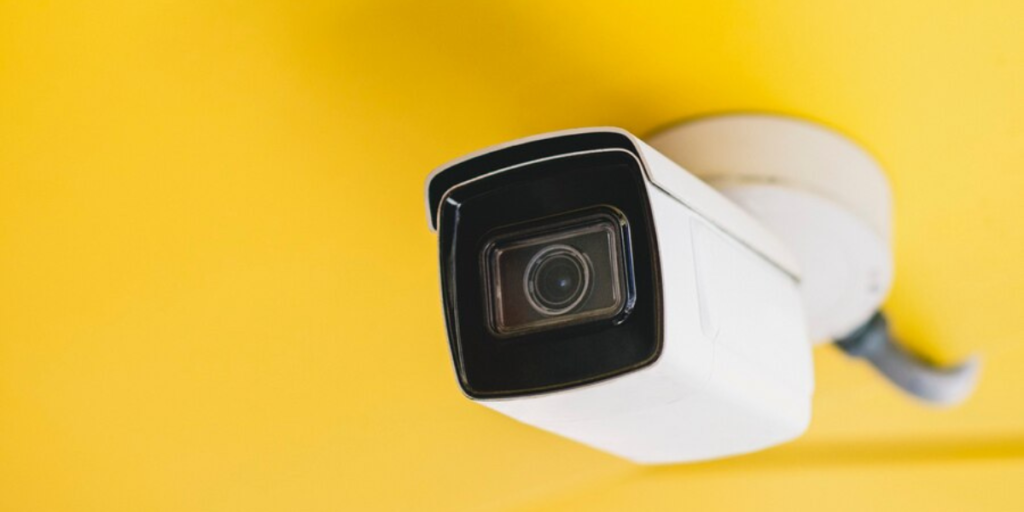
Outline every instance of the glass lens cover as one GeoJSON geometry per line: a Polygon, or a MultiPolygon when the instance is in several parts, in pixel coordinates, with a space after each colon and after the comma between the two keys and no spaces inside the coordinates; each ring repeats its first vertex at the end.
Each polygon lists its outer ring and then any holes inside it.
{"type": "Polygon", "coordinates": [[[603,208],[531,224],[527,227],[515,226],[500,230],[488,239],[481,254],[490,330],[499,337],[507,337],[612,318],[622,313],[629,301],[629,288],[627,279],[628,243],[625,233],[625,218],[610,209],[603,208]]]}

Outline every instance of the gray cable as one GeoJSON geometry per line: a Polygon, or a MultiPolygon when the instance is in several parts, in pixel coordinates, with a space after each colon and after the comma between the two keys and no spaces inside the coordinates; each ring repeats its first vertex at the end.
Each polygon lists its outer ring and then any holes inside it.
{"type": "Polygon", "coordinates": [[[879,311],[869,321],[845,338],[836,341],[837,345],[850,356],[864,359],[892,383],[910,395],[933,405],[950,406],[958,404],[971,395],[975,387],[981,365],[980,357],[974,356],[957,365],[945,367],[939,366],[912,353],[900,345],[892,338],[886,319],[879,311]]]}

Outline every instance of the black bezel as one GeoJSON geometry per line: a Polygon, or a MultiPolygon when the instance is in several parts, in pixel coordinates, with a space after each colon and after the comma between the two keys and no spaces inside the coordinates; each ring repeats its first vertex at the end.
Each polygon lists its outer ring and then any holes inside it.
{"type": "MultiPolygon", "coordinates": [[[[520,396],[568,388],[604,379],[648,365],[657,359],[662,347],[660,282],[655,233],[642,170],[636,156],[621,149],[563,156],[534,162],[467,182],[448,191],[440,205],[439,225],[442,283],[449,338],[460,385],[467,395],[478,398],[520,396]],[[635,300],[627,316],[508,338],[497,337],[489,330],[479,257],[488,233],[497,228],[596,207],[612,207],[627,219],[635,300]]],[[[484,160],[477,172],[480,177],[492,171],[484,160]]],[[[464,173],[471,160],[461,163],[464,173]]]]}

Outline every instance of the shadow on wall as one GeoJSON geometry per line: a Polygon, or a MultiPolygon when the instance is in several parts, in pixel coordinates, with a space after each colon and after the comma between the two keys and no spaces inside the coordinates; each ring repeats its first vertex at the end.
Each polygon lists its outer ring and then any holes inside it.
{"type": "Polygon", "coordinates": [[[1024,459],[1024,437],[993,437],[984,439],[938,439],[930,442],[889,440],[884,441],[837,443],[813,443],[801,444],[737,458],[698,464],[643,468],[642,473],[654,473],[663,475],[682,474],[693,471],[705,472],[718,470],[732,472],[775,470],[789,468],[807,468],[848,467],[858,465],[878,465],[882,466],[945,463],[954,463],[966,461],[1013,460],[1024,459]]]}
{"type": "MultiPolygon", "coordinates": [[[[385,1],[333,7],[330,13],[298,13],[303,19],[291,25],[304,31],[290,38],[314,81],[338,84],[335,95],[348,87],[353,108],[374,108],[381,123],[399,132],[439,137],[441,141],[473,139],[473,134],[497,132],[504,138],[557,129],[593,125],[617,125],[643,134],[651,128],[694,113],[748,106],[750,100],[713,86],[694,59],[710,59],[708,50],[729,37],[729,23],[724,23],[701,41],[705,47],[679,48],[661,55],[635,55],[623,34],[633,30],[624,22],[613,26],[586,19],[585,13],[577,13],[584,28],[567,34],[545,25],[544,21],[573,13],[543,12],[544,7],[518,4],[438,2],[434,3],[385,1]],[[430,128],[445,127],[445,136],[430,135],[430,128]],[[738,101],[730,105],[722,99],[730,94],[738,101]],[[310,27],[317,27],[315,37],[310,37],[310,27]]],[[[728,71],[742,80],[745,91],[757,90],[741,63],[728,71]]]]}
{"type": "Polygon", "coordinates": [[[750,455],[709,462],[648,467],[636,465],[633,470],[600,479],[548,497],[542,502],[534,503],[522,510],[548,510],[551,503],[562,504],[573,503],[577,498],[596,495],[611,489],[624,489],[635,483],[640,488],[649,490],[652,483],[658,482],[677,490],[686,486],[703,485],[698,478],[716,474],[732,482],[737,478],[756,473],[776,473],[781,470],[816,471],[820,469],[862,467],[867,469],[900,466],[933,466],[944,464],[957,469],[957,463],[1024,459],[1024,438],[1016,437],[996,438],[989,440],[938,441],[928,442],[878,442],[829,444],[804,444],[788,446],[750,455]]]}

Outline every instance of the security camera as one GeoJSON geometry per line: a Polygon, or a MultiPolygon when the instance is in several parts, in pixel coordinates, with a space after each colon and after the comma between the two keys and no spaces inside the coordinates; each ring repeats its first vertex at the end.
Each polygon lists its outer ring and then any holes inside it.
{"type": "MultiPolygon", "coordinates": [[[[592,128],[544,134],[485,149],[439,167],[426,181],[429,226],[438,233],[443,310],[458,384],[468,398],[520,421],[640,463],[653,464],[703,460],[751,452],[796,438],[808,427],[814,383],[811,355],[812,336],[844,336],[869,319],[888,288],[890,275],[887,239],[865,249],[849,282],[868,279],[871,289],[840,290],[839,310],[807,316],[809,292],[819,299],[822,280],[834,279],[827,271],[805,284],[802,270],[814,255],[770,227],[784,215],[821,214],[815,210],[773,211],[768,221],[752,216],[758,205],[776,205],[739,185],[750,178],[759,186],[777,182],[722,167],[732,197],[716,189],[629,132],[615,128],[592,128]]],[[[683,147],[692,137],[676,133],[661,137],[669,151],[683,147]]]]}

